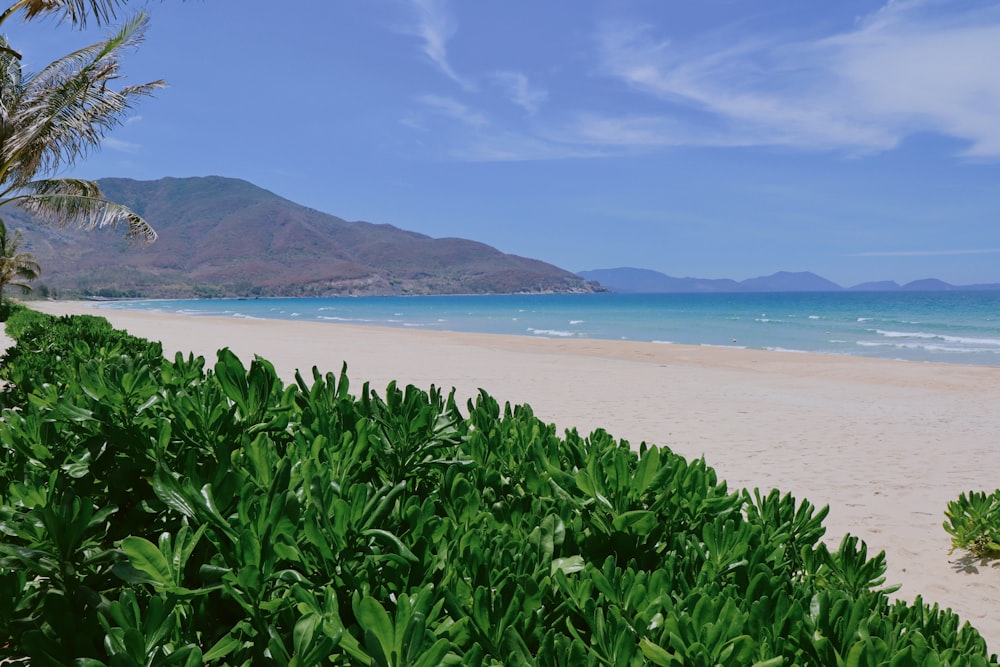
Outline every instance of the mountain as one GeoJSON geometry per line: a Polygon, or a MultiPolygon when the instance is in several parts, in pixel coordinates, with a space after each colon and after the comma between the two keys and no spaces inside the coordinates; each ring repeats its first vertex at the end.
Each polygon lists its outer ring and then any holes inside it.
{"type": "Polygon", "coordinates": [[[859,284],[849,288],[852,291],[896,291],[903,288],[895,281],[873,281],[859,284]]]}
{"type": "Polygon", "coordinates": [[[614,269],[601,269],[589,271],[582,271],[577,274],[588,280],[597,282],[616,292],[630,293],[705,292],[734,291],[739,289],[739,285],[735,280],[723,279],[674,278],[653,270],[623,267],[614,269]]]}
{"type": "Polygon", "coordinates": [[[602,289],[565,270],[537,260],[506,254],[485,244],[458,238],[436,239],[389,225],[347,221],[291,202],[246,181],[214,176],[194,178],[167,178],[151,181],[111,178],[98,181],[106,196],[135,210],[159,232],[158,241],[146,247],[126,245],[121,230],[82,231],[47,227],[16,209],[2,211],[9,228],[24,229],[24,250],[35,255],[44,271],[37,285],[63,293],[156,297],[393,295],[416,294],[590,292],[602,289]]]}
{"type": "Polygon", "coordinates": [[[956,289],[955,286],[940,280],[932,278],[928,278],[910,282],[902,286],[901,290],[910,291],[920,291],[924,292],[933,291],[951,291],[956,289]]]}
{"type": "Polygon", "coordinates": [[[781,271],[771,275],[749,279],[739,282],[742,291],[763,292],[799,292],[838,291],[844,288],[828,280],[810,272],[789,272],[781,271]]]}
{"type": "Polygon", "coordinates": [[[630,293],[648,293],[751,292],[838,291],[844,288],[814,274],[806,272],[778,272],[774,274],[745,280],[740,282],[728,279],[675,278],[653,270],[622,267],[622,268],[581,271],[576,274],[588,280],[596,281],[613,292],[630,293]]]}
{"type": "MultiPolygon", "coordinates": [[[[580,271],[577,275],[600,284],[613,292],[626,293],[685,293],[708,292],[824,292],[845,290],[841,286],[811,272],[787,272],[781,271],[771,275],[739,281],[725,279],[675,278],[653,270],[624,267],[620,268],[580,271]]],[[[956,286],[937,279],[923,279],[900,285],[893,281],[867,282],[851,287],[850,291],[1000,291],[1000,283],[996,283],[956,286]]]]}

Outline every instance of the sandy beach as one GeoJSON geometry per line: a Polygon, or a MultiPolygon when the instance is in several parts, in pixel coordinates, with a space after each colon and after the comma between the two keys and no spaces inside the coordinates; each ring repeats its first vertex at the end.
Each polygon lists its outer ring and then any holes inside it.
{"type": "Polygon", "coordinates": [[[903,584],[897,596],[911,601],[916,595],[953,609],[983,632],[993,652],[1000,651],[1000,566],[951,555],[949,537],[942,527],[945,505],[964,490],[993,490],[1000,485],[1000,368],[876,360],[845,357],[596,340],[566,340],[419,331],[300,322],[206,318],[100,309],[87,302],[32,302],[31,307],[53,314],[95,313],[136,335],[162,341],[166,354],[193,352],[214,360],[217,348],[228,346],[247,364],[255,353],[267,358],[290,381],[296,369],[338,371],[346,360],[354,394],[366,380],[380,391],[389,381],[456,388],[460,397],[470,397],[483,387],[498,400],[529,404],[542,420],[586,433],[600,427],[636,445],[642,441],[665,446],[688,457],[704,457],[732,487],[778,488],[819,506],[830,505],[827,540],[836,545],[847,531],[867,541],[870,553],[886,550],[889,566],[887,584],[903,584]]]}

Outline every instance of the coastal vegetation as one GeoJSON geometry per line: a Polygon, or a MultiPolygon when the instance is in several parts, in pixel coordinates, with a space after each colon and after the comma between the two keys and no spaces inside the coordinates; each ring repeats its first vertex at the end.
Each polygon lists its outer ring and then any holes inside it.
{"type": "Polygon", "coordinates": [[[34,256],[29,253],[21,252],[22,236],[19,230],[9,234],[5,223],[0,219],[0,310],[3,305],[3,293],[7,287],[17,287],[28,293],[32,287],[28,284],[40,275],[40,267],[34,256]]]}
{"type": "Polygon", "coordinates": [[[967,551],[977,558],[986,559],[1000,558],[1000,488],[989,494],[983,491],[971,491],[967,494],[963,492],[956,500],[949,502],[946,512],[945,530],[951,535],[953,548],[967,551]]]}
{"type": "Polygon", "coordinates": [[[0,441],[0,657],[9,662],[37,665],[484,665],[997,665],[978,632],[949,611],[921,601],[891,601],[884,554],[869,555],[865,543],[847,535],[833,548],[823,541],[825,510],[778,492],[732,491],[703,460],[686,460],[665,448],[620,442],[604,431],[559,434],[524,406],[500,405],[484,392],[463,406],[437,387],[352,388],[346,373],[307,372],[286,385],[262,357],[245,364],[224,349],[214,362],[190,355],[164,359],[159,345],[114,329],[100,317],[51,317],[15,307],[6,329],[18,342],[0,362],[2,414],[0,441]]]}

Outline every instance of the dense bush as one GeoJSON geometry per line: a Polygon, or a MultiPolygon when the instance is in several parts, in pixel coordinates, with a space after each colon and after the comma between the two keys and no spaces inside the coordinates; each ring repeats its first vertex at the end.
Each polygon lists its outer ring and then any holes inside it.
{"type": "Polygon", "coordinates": [[[6,322],[12,315],[29,310],[24,306],[17,302],[7,299],[0,304],[0,322],[6,322]]]}
{"type": "Polygon", "coordinates": [[[967,496],[964,492],[956,500],[949,503],[946,512],[945,530],[952,536],[953,548],[967,550],[977,557],[984,558],[1000,558],[1000,488],[992,493],[970,491],[967,496]]]}
{"type": "Polygon", "coordinates": [[[21,304],[6,301],[0,308],[5,324],[5,331],[7,335],[15,339],[22,337],[28,328],[32,325],[38,323],[48,322],[55,318],[50,316],[26,307],[21,304]]]}
{"type": "MultiPolygon", "coordinates": [[[[112,344],[77,341],[66,346],[48,381],[14,389],[19,402],[4,410],[0,424],[0,656],[37,665],[363,665],[428,667],[436,665],[977,665],[995,665],[978,633],[938,606],[888,601],[883,554],[869,558],[864,543],[847,536],[832,553],[820,541],[826,511],[775,492],[731,493],[703,460],[687,461],[668,450],[644,446],[637,451],[600,430],[585,438],[570,430],[563,438],[525,407],[503,407],[483,392],[461,413],[452,396],[390,384],[382,396],[364,387],[355,398],[345,376],[313,374],[285,387],[266,360],[255,359],[248,370],[226,349],[210,369],[203,358],[153,359],[141,341],[124,339],[112,344]]],[[[34,358],[48,332],[28,327],[4,373],[23,380],[34,358]]]]}
{"type": "Polygon", "coordinates": [[[16,345],[8,349],[0,360],[0,379],[12,385],[3,405],[16,405],[24,402],[31,393],[44,385],[53,383],[60,379],[66,360],[111,358],[123,355],[144,363],[154,370],[158,370],[162,359],[162,346],[130,335],[114,328],[105,318],[89,315],[81,315],[54,317],[23,307],[11,314],[5,325],[7,334],[16,340],[16,345]]]}

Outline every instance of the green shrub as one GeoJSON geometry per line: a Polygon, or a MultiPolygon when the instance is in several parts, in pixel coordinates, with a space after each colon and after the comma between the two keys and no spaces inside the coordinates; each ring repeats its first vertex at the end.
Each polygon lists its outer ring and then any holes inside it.
{"type": "Polygon", "coordinates": [[[7,299],[0,304],[0,322],[6,322],[12,314],[25,309],[26,308],[22,305],[9,299],[7,299]]]}
{"type": "Polygon", "coordinates": [[[5,331],[7,335],[16,340],[22,337],[28,329],[34,325],[48,323],[54,319],[52,316],[36,311],[19,304],[15,304],[8,301],[3,306],[6,311],[7,315],[5,319],[5,331]]]}
{"type": "Polygon", "coordinates": [[[6,324],[7,334],[16,340],[16,344],[7,350],[0,359],[0,379],[6,382],[3,405],[13,405],[24,401],[29,394],[44,385],[54,383],[66,367],[68,360],[110,358],[122,355],[151,363],[154,367],[158,367],[162,358],[162,346],[113,328],[105,318],[89,315],[80,315],[53,317],[25,308],[13,314],[6,324]]]}
{"type": "Polygon", "coordinates": [[[69,345],[50,382],[36,385],[0,421],[0,658],[29,659],[33,665],[464,665],[732,665],[997,665],[979,634],[949,611],[922,603],[889,602],[884,554],[869,558],[864,543],[848,535],[834,551],[820,543],[826,511],[777,492],[732,493],[703,460],[688,461],[664,448],[632,447],[600,430],[585,438],[572,430],[561,436],[524,406],[501,406],[484,392],[461,409],[451,395],[390,384],[382,396],[364,386],[355,398],[345,374],[313,374],[286,387],[268,362],[255,358],[248,369],[226,349],[211,368],[202,358],[132,356],[113,346],[69,345]]]}
{"type": "Polygon", "coordinates": [[[957,500],[949,502],[946,512],[945,530],[952,536],[953,549],[964,549],[981,558],[1000,558],[1000,488],[992,493],[970,491],[967,495],[963,492],[957,500]]]}

